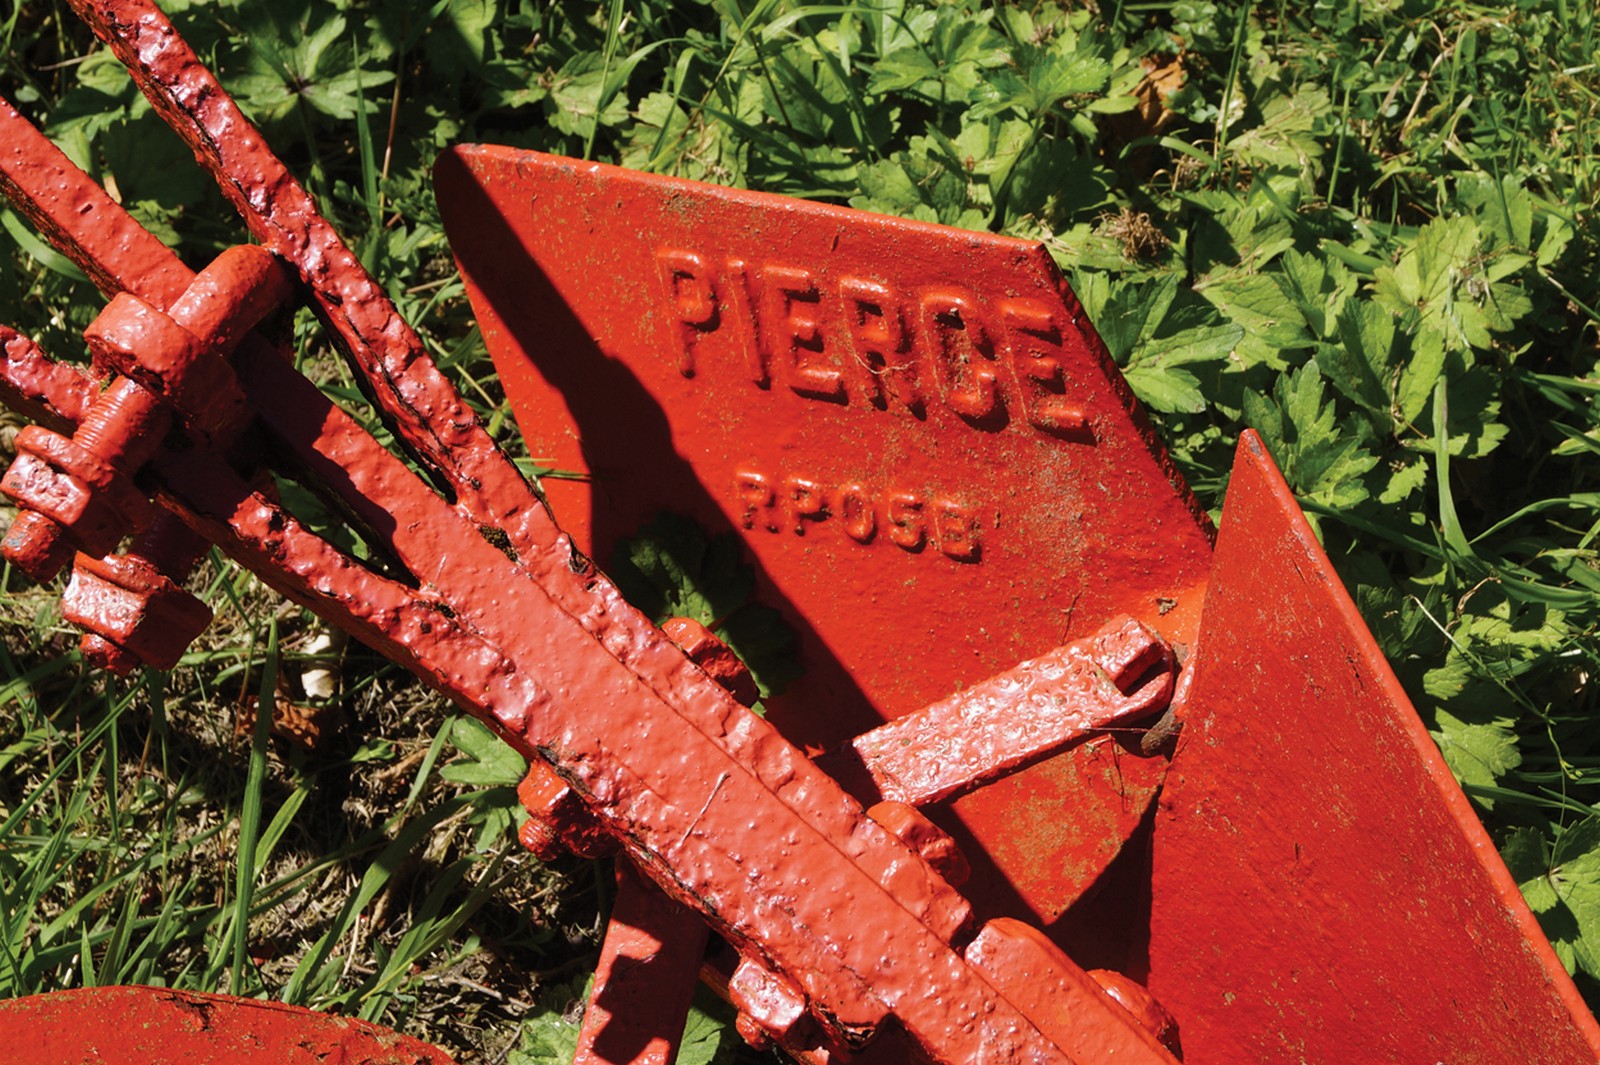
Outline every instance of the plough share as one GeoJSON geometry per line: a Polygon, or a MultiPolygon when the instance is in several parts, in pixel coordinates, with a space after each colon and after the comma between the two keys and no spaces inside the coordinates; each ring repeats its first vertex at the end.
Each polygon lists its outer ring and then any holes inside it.
{"type": "MultiPolygon", "coordinates": [[[[404,665],[527,756],[525,843],[537,853],[618,854],[619,890],[577,1053],[579,1063],[671,1062],[697,975],[733,1001],[743,1037],[811,1062],[1595,1061],[1600,1034],[1364,627],[1259,440],[1242,438],[1218,538],[1182,483],[1071,293],[1039,246],[501,148],[459,147],[435,173],[442,211],[483,332],[534,453],[590,478],[547,482],[548,502],[500,452],[373,279],[162,13],[148,0],[70,0],[239,210],[253,238],[194,274],[11,107],[0,101],[0,183],[11,202],[110,299],[87,333],[89,368],[54,361],[15,330],[0,332],[2,397],[33,420],[0,487],[20,508],[3,554],[39,582],[70,568],[62,614],[82,628],[85,659],[110,669],[170,668],[211,617],[183,583],[210,542],[282,594],[404,665]],[[716,636],[688,618],[654,626],[588,558],[664,510],[741,537],[761,596],[797,630],[806,675],[755,713],[749,676],[716,636]],[[302,299],[313,307],[421,477],[299,373],[261,323],[302,299]],[[277,499],[268,470],[333,499],[384,560],[364,563],[319,537],[277,499]]],[[[151,1019],[125,1028],[127,1061],[162,1060],[151,1046],[220,1048],[229,1031],[319,1032],[356,1060],[444,1060],[438,1052],[280,1007],[119,988],[112,1006],[65,994],[0,1006],[0,1024],[26,1061],[67,1060],[108,1008],[151,1019]]],[[[291,1062],[314,1038],[260,1053],[291,1062]]]]}

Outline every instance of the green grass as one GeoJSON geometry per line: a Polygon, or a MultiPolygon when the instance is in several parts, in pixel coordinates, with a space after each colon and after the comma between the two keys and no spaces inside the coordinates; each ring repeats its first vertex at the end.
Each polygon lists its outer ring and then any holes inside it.
{"type": "MultiPolygon", "coordinates": [[[[1600,976],[1600,600],[1599,270],[1600,80],[1593,6],[1567,3],[1100,4],[800,3],[751,0],[540,5],[518,0],[229,0],[173,6],[183,28],[329,210],[502,441],[515,435],[455,279],[426,176],[437,150],[466,139],[514,144],[1041,240],[1060,263],[1202,499],[1218,506],[1240,428],[1260,430],[1436,739],[1591,1002],[1600,976]]],[[[199,585],[222,619],[176,672],[124,683],[84,673],[44,591],[9,574],[0,669],[0,995],[133,978],[282,996],[412,1027],[470,1060],[493,1058],[524,1024],[519,1062],[549,1060],[605,904],[604,877],[578,862],[534,875],[509,841],[508,770],[393,670],[356,650],[340,662],[342,727],[310,754],[231,727],[242,706],[298,684],[316,625],[222,562],[199,585]]],[[[0,4],[8,93],[148,224],[198,263],[236,237],[232,217],[120,74],[56,3],[0,4]]],[[[0,293],[6,319],[66,356],[100,301],[11,216],[0,293]]],[[[332,392],[357,401],[352,380],[302,323],[297,357],[332,392]]]]}

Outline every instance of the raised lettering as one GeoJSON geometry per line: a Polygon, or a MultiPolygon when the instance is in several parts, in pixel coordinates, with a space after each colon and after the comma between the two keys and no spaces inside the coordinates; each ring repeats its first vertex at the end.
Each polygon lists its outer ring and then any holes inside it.
{"type": "MultiPolygon", "coordinates": [[[[926,417],[928,404],[940,402],[971,426],[986,431],[1002,430],[1013,421],[1059,438],[1091,443],[1094,439],[1081,389],[1099,381],[1099,368],[1081,347],[1076,302],[1063,290],[1059,304],[1047,294],[990,299],[974,291],[948,284],[903,291],[881,281],[771,262],[715,261],[695,251],[662,247],[655,254],[680,372],[691,379],[711,368],[770,390],[774,381],[804,398],[926,417]],[[1085,356],[1091,360],[1080,379],[1074,369],[1085,356]]],[[[783,508],[782,488],[773,484],[773,507],[783,508]]],[[[875,511],[874,528],[886,520],[881,506],[875,511]]],[[[924,540],[937,537],[931,524],[924,540]]]]}
{"type": "Polygon", "coordinates": [[[741,505],[741,525],[747,530],[756,529],[759,517],[761,526],[772,532],[778,531],[778,527],[773,518],[775,495],[767,477],[760,472],[746,468],[735,470],[734,479],[735,495],[741,505]]]}
{"type": "Polygon", "coordinates": [[[959,494],[902,488],[881,490],[859,481],[834,483],[820,478],[796,474],[772,475],[747,464],[734,470],[733,487],[741,526],[748,530],[762,529],[771,534],[805,536],[825,529],[832,521],[849,541],[865,546],[876,541],[881,530],[886,540],[913,554],[930,547],[957,563],[981,562],[983,533],[994,517],[959,494]]]}
{"type": "Polygon", "coordinates": [[[763,269],[762,323],[770,362],[784,368],[790,389],[803,396],[841,403],[847,400],[843,370],[826,364],[820,289],[809,272],[797,268],[770,266],[763,269]]]}
{"type": "Polygon", "coordinates": [[[951,289],[934,289],[923,292],[920,300],[925,347],[935,365],[944,402],[953,412],[983,428],[994,429],[1004,427],[1005,408],[999,393],[994,365],[995,355],[993,341],[975,302],[964,291],[951,289]]]}
{"type": "Polygon", "coordinates": [[[920,551],[926,540],[926,531],[923,514],[924,502],[919,496],[909,492],[900,491],[889,494],[886,501],[888,528],[885,533],[890,541],[909,551],[920,551]]]}
{"type": "Polygon", "coordinates": [[[853,482],[841,486],[838,493],[838,514],[846,535],[860,544],[868,544],[874,539],[877,529],[877,517],[871,493],[863,484],[853,482]]]}
{"type": "Polygon", "coordinates": [[[922,400],[918,385],[915,359],[908,348],[901,307],[896,295],[887,286],[853,277],[844,277],[838,282],[844,335],[849,346],[858,390],[875,407],[885,410],[890,399],[920,415],[922,411],[922,400]]]}
{"type": "Polygon", "coordinates": [[[1063,350],[1063,335],[1060,323],[1051,307],[1039,300],[1021,298],[1000,301],[999,307],[1013,366],[1016,370],[1025,418],[1033,425],[1046,432],[1063,435],[1080,435],[1087,430],[1087,418],[1081,406],[1067,398],[1064,371],[1059,357],[1063,350]]]}
{"type": "Polygon", "coordinates": [[[737,334],[737,347],[745,356],[747,373],[751,382],[763,389],[770,387],[770,372],[764,345],[761,340],[757,326],[750,283],[750,272],[744,261],[734,259],[726,261],[718,286],[729,317],[734,323],[737,334]]]}
{"type": "Polygon", "coordinates": [[[969,562],[977,561],[981,554],[979,524],[970,507],[961,500],[951,497],[937,497],[933,504],[936,539],[941,552],[954,560],[969,562]]]}
{"type": "Polygon", "coordinates": [[[674,314],[674,332],[680,345],[679,370],[684,377],[693,377],[695,372],[694,348],[699,334],[716,328],[717,309],[709,273],[701,256],[692,252],[664,247],[657,250],[656,259],[668,302],[674,314]]]}
{"type": "Polygon", "coordinates": [[[821,520],[827,513],[825,492],[822,485],[813,480],[797,476],[789,476],[783,481],[783,503],[789,525],[797,535],[805,535],[804,520],[821,520]]]}

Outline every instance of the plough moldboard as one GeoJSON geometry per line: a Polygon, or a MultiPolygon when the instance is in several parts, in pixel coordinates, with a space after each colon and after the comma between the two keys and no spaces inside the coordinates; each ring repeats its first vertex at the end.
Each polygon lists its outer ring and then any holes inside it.
{"type": "MultiPolygon", "coordinates": [[[[620,886],[578,1052],[579,1062],[670,1062],[697,974],[731,998],[744,1037],[806,1061],[1581,1062],[1600,1056],[1598,1030],[1379,653],[1260,441],[1244,435],[1215,538],[1055,267],[1037,245],[505,149],[463,146],[439,161],[437,193],[473,305],[532,452],[590,478],[549,482],[547,503],[499,452],[375,283],[171,25],[147,0],[72,0],[239,210],[254,238],[195,275],[8,105],[0,111],[0,181],[12,203],[100,286],[111,302],[87,332],[91,368],[54,362],[25,337],[5,332],[4,398],[34,419],[0,488],[21,508],[3,552],[40,581],[71,566],[62,604],[90,660],[115,670],[170,666],[210,616],[181,586],[208,541],[279,591],[414,671],[529,757],[524,841],[537,852],[617,853],[620,886]],[[662,512],[740,536],[763,600],[797,631],[805,674],[756,716],[747,676],[717,638],[686,619],[655,628],[587,558],[662,512]],[[308,301],[357,369],[404,449],[434,475],[427,484],[300,375],[254,325],[290,301],[308,301]],[[322,540],[274,497],[267,469],[333,498],[392,563],[380,572],[322,540]]],[[[301,1011],[167,992],[113,988],[0,1006],[9,1060],[299,1060],[433,1060],[436,1052],[301,1011]],[[86,1017],[139,1017],[121,1036],[86,1017]]]]}

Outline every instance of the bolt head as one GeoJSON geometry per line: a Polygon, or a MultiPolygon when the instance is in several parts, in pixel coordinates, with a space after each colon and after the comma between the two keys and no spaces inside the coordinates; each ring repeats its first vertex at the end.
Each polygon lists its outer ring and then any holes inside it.
{"type": "Polygon", "coordinates": [[[73,574],[61,602],[63,617],[154,669],[169,669],[175,666],[190,644],[209,625],[213,612],[203,603],[144,562],[119,556],[96,559],[81,553],[75,558],[73,574]]]}
{"type": "Polygon", "coordinates": [[[23,510],[14,521],[0,546],[0,551],[9,562],[27,574],[30,579],[40,584],[48,583],[70,562],[75,550],[64,529],[57,523],[34,511],[23,510]]]}

